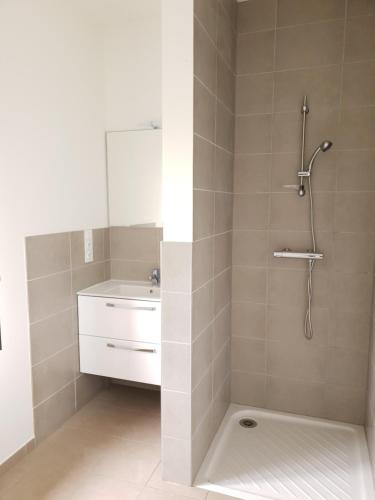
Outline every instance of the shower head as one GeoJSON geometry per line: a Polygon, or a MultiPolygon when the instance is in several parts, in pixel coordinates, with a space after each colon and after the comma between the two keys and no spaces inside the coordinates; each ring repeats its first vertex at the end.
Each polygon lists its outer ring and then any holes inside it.
{"type": "Polygon", "coordinates": [[[331,141],[325,140],[319,146],[322,152],[325,152],[331,148],[333,144],[331,141]]]}
{"type": "Polygon", "coordinates": [[[308,165],[307,170],[310,175],[311,173],[312,167],[313,167],[316,156],[321,152],[325,152],[329,150],[332,146],[333,143],[331,141],[325,140],[317,147],[312,156],[308,165]]]}

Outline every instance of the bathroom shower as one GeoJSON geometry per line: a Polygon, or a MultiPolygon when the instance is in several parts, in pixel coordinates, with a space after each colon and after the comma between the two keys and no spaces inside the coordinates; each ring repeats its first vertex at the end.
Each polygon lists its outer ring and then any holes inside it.
{"type": "Polygon", "coordinates": [[[287,248],[281,251],[274,252],[274,257],[285,258],[291,258],[306,259],[308,263],[307,294],[307,305],[304,322],[304,334],[307,340],[311,340],[313,336],[312,307],[313,289],[313,271],[316,260],[323,260],[323,254],[318,252],[316,239],[314,217],[314,204],[312,188],[312,174],[315,161],[320,153],[326,153],[332,146],[332,142],[326,139],[316,148],[307,164],[305,162],[305,151],[306,129],[307,115],[309,111],[307,100],[307,96],[304,96],[301,112],[303,116],[302,123],[301,167],[297,174],[299,179],[298,194],[300,197],[304,197],[306,193],[305,186],[305,179],[307,179],[307,183],[309,202],[309,212],[311,243],[311,248],[305,252],[294,252],[287,248]]]}

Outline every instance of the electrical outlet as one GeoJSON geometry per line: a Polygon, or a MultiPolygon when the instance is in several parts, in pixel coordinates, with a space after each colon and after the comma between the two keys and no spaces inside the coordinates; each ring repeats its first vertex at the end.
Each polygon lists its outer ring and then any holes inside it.
{"type": "Polygon", "coordinates": [[[94,258],[93,247],[93,231],[91,230],[85,230],[84,233],[84,249],[85,263],[93,262],[94,258]]]}

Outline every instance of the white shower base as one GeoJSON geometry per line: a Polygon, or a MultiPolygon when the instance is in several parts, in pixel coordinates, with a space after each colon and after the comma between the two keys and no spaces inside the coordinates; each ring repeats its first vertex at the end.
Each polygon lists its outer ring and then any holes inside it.
{"type": "Polygon", "coordinates": [[[368,452],[363,427],[344,424],[325,420],[294,415],[232,404],[228,410],[197,477],[195,486],[246,500],[263,500],[267,499],[282,500],[374,500],[374,493],[368,452]],[[254,419],[259,424],[254,428],[242,428],[238,421],[245,416],[254,419]]]}

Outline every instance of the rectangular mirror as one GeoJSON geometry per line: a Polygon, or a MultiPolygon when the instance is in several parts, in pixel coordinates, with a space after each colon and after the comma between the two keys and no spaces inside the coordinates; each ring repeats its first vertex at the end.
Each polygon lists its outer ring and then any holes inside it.
{"type": "Polygon", "coordinates": [[[109,220],[110,226],[129,226],[162,227],[162,205],[161,201],[162,181],[162,133],[160,129],[151,129],[149,130],[117,131],[107,133],[107,167],[109,220]]]}

